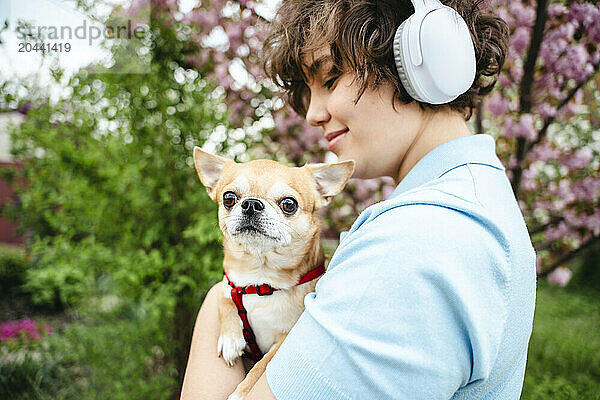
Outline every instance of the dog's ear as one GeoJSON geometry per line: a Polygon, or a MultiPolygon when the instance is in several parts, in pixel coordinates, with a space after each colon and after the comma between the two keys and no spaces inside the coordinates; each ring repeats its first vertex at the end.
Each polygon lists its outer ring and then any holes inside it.
{"type": "Polygon", "coordinates": [[[319,193],[325,201],[321,206],[326,205],[331,197],[339,193],[344,187],[347,181],[351,176],[354,170],[355,163],[351,160],[345,161],[333,164],[325,164],[321,163],[317,164],[308,164],[304,166],[312,172],[312,174],[315,180],[317,189],[319,193]]]}
{"type": "Polygon", "coordinates": [[[209,195],[213,201],[216,201],[216,197],[215,188],[219,180],[224,167],[229,160],[225,158],[207,153],[196,146],[194,149],[193,155],[195,167],[201,181],[206,188],[209,195]]]}

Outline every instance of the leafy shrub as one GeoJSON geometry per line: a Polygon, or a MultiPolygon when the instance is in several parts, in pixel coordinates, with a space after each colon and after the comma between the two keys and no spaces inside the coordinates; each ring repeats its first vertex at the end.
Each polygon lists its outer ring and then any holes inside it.
{"type": "Polygon", "coordinates": [[[45,324],[39,324],[29,318],[15,321],[7,321],[0,325],[0,392],[3,400],[22,399],[36,399],[75,398],[68,395],[76,385],[73,385],[73,376],[67,363],[55,354],[50,345],[49,340],[53,331],[51,327],[45,324]]]}
{"type": "Polygon", "coordinates": [[[0,293],[11,293],[17,291],[22,284],[24,283],[25,279],[26,270],[29,264],[26,258],[24,250],[18,247],[14,246],[0,245],[0,293]]]}
{"type": "Polygon", "coordinates": [[[27,272],[24,291],[30,294],[32,303],[37,306],[55,310],[59,310],[79,304],[94,294],[95,279],[107,265],[113,265],[115,261],[112,252],[104,246],[95,242],[92,238],[87,238],[79,242],[72,242],[63,237],[59,237],[39,239],[32,244],[32,253],[36,255],[36,260],[27,272]]]}
{"type": "MultiPolygon", "coordinates": [[[[68,374],[62,377],[79,376],[81,384],[79,398],[100,400],[161,399],[172,398],[177,391],[178,377],[175,365],[175,359],[171,356],[175,343],[170,343],[167,335],[155,328],[160,325],[155,316],[140,316],[134,318],[118,320],[113,318],[102,321],[96,320],[96,325],[76,323],[66,328],[61,334],[52,338],[53,351],[71,367],[68,374]]],[[[62,385],[70,385],[67,380],[62,385]]]]}
{"type": "MultiPolygon", "coordinates": [[[[193,167],[192,152],[194,146],[205,144],[218,127],[228,132],[226,109],[222,103],[222,90],[190,67],[186,57],[198,45],[178,22],[152,17],[151,58],[148,74],[92,74],[84,68],[70,78],[67,84],[70,97],[54,102],[34,101],[23,123],[13,130],[11,137],[13,157],[23,163],[14,180],[20,201],[6,212],[16,217],[21,229],[31,233],[27,245],[33,261],[24,286],[36,305],[54,309],[74,308],[77,313],[85,314],[85,324],[93,324],[89,331],[79,327],[80,335],[70,334],[73,341],[79,337],[80,354],[88,354],[90,358],[80,358],[91,371],[102,371],[110,362],[93,352],[117,343],[130,343],[108,352],[127,366],[128,373],[113,381],[93,375],[111,389],[112,398],[132,392],[132,387],[151,398],[162,395],[126,375],[137,376],[135,371],[146,371],[146,353],[134,348],[135,330],[143,326],[148,337],[159,338],[170,346],[160,346],[169,365],[177,369],[177,378],[181,379],[186,363],[194,320],[204,292],[222,276],[222,251],[215,204],[210,200],[193,167]],[[101,296],[113,295],[124,304],[135,305],[136,313],[122,314],[117,322],[102,319],[90,305],[101,296]],[[138,322],[136,314],[144,314],[144,323],[138,322]],[[120,337],[122,328],[131,340],[120,337]],[[101,281],[110,282],[102,289],[101,281]]],[[[172,390],[164,396],[173,396],[172,374],[164,368],[153,379],[172,390]]],[[[217,146],[220,151],[244,141],[232,138],[217,146]]],[[[161,13],[159,4],[151,12],[161,13]]],[[[110,364],[112,369],[122,369],[120,365],[110,364]]]]}
{"type": "Polygon", "coordinates": [[[0,392],[5,400],[52,399],[60,387],[56,386],[64,381],[59,377],[60,373],[64,371],[61,367],[59,362],[55,360],[47,352],[23,352],[15,354],[4,353],[0,366],[0,392]]]}

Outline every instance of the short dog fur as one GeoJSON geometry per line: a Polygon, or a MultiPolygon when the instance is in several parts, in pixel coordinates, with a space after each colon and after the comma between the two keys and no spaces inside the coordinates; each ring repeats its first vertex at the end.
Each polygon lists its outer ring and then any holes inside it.
{"type": "MultiPolygon", "coordinates": [[[[304,296],[314,290],[318,278],[296,286],[300,277],[325,261],[319,238],[321,228],[317,211],[328,203],[329,198],[340,192],[354,171],[354,161],[346,161],[334,164],[309,164],[302,167],[292,167],[270,160],[257,160],[242,164],[208,153],[196,147],[194,151],[194,161],[197,172],[211,199],[219,204],[218,215],[220,229],[223,234],[224,256],[223,267],[230,280],[237,286],[268,284],[280,290],[268,296],[244,295],[243,302],[258,345],[264,356],[250,371],[228,399],[243,399],[263,373],[269,362],[304,309],[304,296]]],[[[220,330],[217,352],[230,367],[246,348],[246,342],[243,336],[241,321],[231,297],[231,288],[224,277],[223,292],[218,303],[220,330]]]]}

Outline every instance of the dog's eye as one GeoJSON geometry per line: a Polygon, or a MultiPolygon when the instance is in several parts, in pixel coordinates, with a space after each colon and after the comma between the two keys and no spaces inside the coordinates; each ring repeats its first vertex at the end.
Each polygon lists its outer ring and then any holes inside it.
{"type": "Polygon", "coordinates": [[[223,194],[223,204],[227,209],[231,209],[237,201],[238,199],[237,195],[234,192],[228,191],[223,194]]]}
{"type": "Polygon", "coordinates": [[[279,205],[282,210],[285,214],[290,215],[295,213],[298,207],[297,201],[290,197],[289,197],[282,199],[279,203],[279,205]]]}

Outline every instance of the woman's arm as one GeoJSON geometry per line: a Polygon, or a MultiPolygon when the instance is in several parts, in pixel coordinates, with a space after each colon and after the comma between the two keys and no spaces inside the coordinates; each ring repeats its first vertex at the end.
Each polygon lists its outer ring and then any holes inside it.
{"type": "Polygon", "coordinates": [[[249,394],[246,400],[278,400],[274,396],[269,387],[266,379],[266,375],[264,372],[261,377],[255,385],[249,394]]]}
{"type": "Polygon", "coordinates": [[[217,295],[222,292],[222,281],[211,288],[205,298],[197,317],[193,334],[188,362],[185,374],[181,396],[182,400],[204,399],[209,400],[225,400],[234,391],[236,387],[246,376],[242,359],[238,359],[232,367],[228,367],[222,358],[217,356],[217,344],[219,333],[219,326],[217,308],[217,295]]]}

